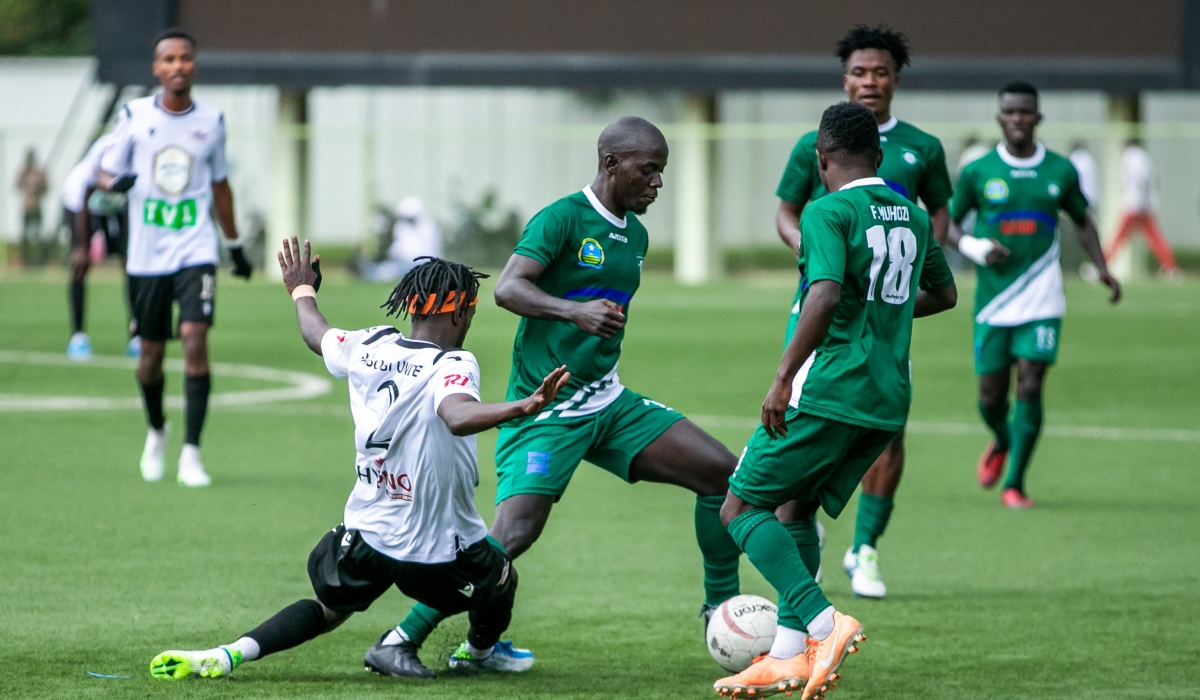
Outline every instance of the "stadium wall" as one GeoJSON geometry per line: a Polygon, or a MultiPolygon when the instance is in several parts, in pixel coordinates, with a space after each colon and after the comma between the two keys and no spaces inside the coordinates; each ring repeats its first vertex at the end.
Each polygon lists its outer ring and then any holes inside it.
{"type": "MultiPolygon", "coordinates": [[[[622,114],[639,113],[663,125],[670,138],[684,105],[682,92],[584,92],[514,88],[316,88],[309,93],[308,155],[308,232],[314,240],[349,244],[362,240],[371,223],[366,192],[374,190],[380,202],[392,204],[408,194],[419,195],[438,219],[451,224],[457,202],[477,202],[486,191],[495,190],[502,209],[515,209],[524,220],[550,201],[589,182],[594,172],[594,141],[601,125],[622,114]],[[373,156],[366,135],[375,132],[373,156]]],[[[800,134],[814,126],[823,107],[842,98],[840,91],[725,92],[717,95],[718,121],[711,134],[715,141],[713,233],[720,248],[774,246],[774,188],[790,149],[800,134]]],[[[26,147],[36,145],[41,158],[57,154],[48,167],[51,190],[43,204],[47,225],[58,223],[60,182],[83,151],[112,89],[92,82],[93,62],[85,59],[0,60],[0,95],[22,95],[23,100],[0,100],[0,169],[6,182],[0,197],[0,235],[12,242],[19,232],[19,198],[13,187],[26,147]]],[[[1200,95],[1180,92],[1148,92],[1142,96],[1142,116],[1148,147],[1158,166],[1164,231],[1177,247],[1200,249],[1200,188],[1194,175],[1200,158],[1200,95]]],[[[200,85],[196,97],[218,104],[227,114],[232,178],[242,224],[269,211],[278,90],[274,87],[200,85]]],[[[998,135],[993,94],[907,91],[897,94],[896,113],[943,138],[952,171],[967,136],[976,135],[991,143],[998,135]]],[[[1043,96],[1044,139],[1049,147],[1064,150],[1074,138],[1086,138],[1097,157],[1105,137],[1105,96],[1100,92],[1049,92],[1043,96]]],[[[671,168],[663,195],[646,217],[655,247],[670,247],[676,222],[671,168]]]]}

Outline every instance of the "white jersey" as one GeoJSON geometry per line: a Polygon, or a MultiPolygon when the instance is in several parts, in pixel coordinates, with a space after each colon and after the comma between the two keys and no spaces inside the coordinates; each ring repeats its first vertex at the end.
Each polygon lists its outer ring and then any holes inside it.
{"type": "Polygon", "coordinates": [[[63,184],[62,199],[64,208],[76,214],[84,209],[88,190],[95,186],[102,155],[112,142],[112,134],[106,134],[101,136],[92,144],[81,161],[69,172],[63,184]]]}
{"type": "Polygon", "coordinates": [[[330,329],[322,339],[322,353],[328,370],[336,377],[349,377],[350,408],[355,422],[356,484],[345,506],[344,526],[360,532],[367,545],[396,560],[420,563],[440,563],[454,560],[459,551],[485,538],[488,529],[472,502],[478,478],[475,436],[455,437],[436,413],[441,401],[453,394],[466,394],[479,400],[479,367],[473,354],[457,349],[444,351],[434,344],[408,339],[388,325],[356,331],[330,329]]]}
{"type": "Polygon", "coordinates": [[[219,262],[217,230],[211,215],[212,183],[227,179],[225,155],[225,129],[222,112],[195,100],[188,111],[176,114],[161,107],[159,95],[131,100],[122,108],[113,133],[113,143],[101,158],[100,168],[114,176],[133,171],[138,177],[129,193],[129,237],[127,257],[127,273],[136,276],[158,276],[172,274],[182,268],[219,262]]]}

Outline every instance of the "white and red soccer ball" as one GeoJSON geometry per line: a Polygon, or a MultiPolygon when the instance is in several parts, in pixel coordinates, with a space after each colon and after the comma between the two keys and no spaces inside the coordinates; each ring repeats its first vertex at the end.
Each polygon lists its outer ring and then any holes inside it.
{"type": "Polygon", "coordinates": [[[778,613],[776,605],[765,598],[753,595],[739,595],[725,601],[713,612],[706,630],[707,645],[713,658],[722,668],[733,673],[737,673],[749,667],[757,656],[767,653],[771,648],[776,632],[778,613]]]}

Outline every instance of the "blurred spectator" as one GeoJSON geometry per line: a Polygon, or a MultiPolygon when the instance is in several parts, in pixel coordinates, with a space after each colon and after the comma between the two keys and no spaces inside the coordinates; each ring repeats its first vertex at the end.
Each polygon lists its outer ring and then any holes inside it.
{"type": "Polygon", "coordinates": [[[414,259],[421,256],[442,256],[442,235],[439,225],[424,210],[423,204],[419,198],[411,196],[403,199],[396,208],[396,219],[392,229],[392,240],[384,260],[363,266],[363,278],[372,281],[394,281],[399,279],[415,265],[414,259]]]}
{"type": "Polygon", "coordinates": [[[1172,249],[1163,235],[1154,214],[1158,204],[1153,163],[1139,139],[1129,139],[1123,152],[1121,163],[1123,212],[1117,231],[1105,255],[1106,259],[1111,260],[1129,240],[1135,231],[1142,230],[1148,245],[1159,262],[1161,272],[1174,275],[1178,270],[1172,249]]]}
{"type": "Polygon", "coordinates": [[[1075,167],[1079,176],[1080,188],[1090,207],[1094,209],[1098,207],[1100,191],[1099,184],[1099,171],[1097,161],[1087,149],[1085,141],[1077,140],[1072,144],[1069,159],[1075,167]]]}
{"type": "Polygon", "coordinates": [[[35,257],[41,258],[42,213],[41,202],[47,192],[47,182],[44,170],[37,165],[36,152],[31,147],[27,152],[24,166],[16,182],[16,189],[21,192],[23,205],[23,221],[21,239],[21,255],[23,263],[38,262],[35,257]],[[39,254],[34,255],[35,248],[39,254]]]}

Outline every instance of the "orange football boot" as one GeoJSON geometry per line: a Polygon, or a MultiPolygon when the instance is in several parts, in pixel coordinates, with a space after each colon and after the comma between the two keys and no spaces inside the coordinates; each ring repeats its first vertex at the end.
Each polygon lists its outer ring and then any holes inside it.
{"type": "Polygon", "coordinates": [[[724,698],[758,698],[783,693],[789,696],[803,688],[809,675],[809,660],[804,652],[791,659],[776,659],[766,655],[758,657],[752,665],[738,674],[718,680],[714,684],[714,690],[724,698]]]}
{"type": "Polygon", "coordinates": [[[1007,449],[1001,451],[997,446],[995,441],[991,441],[980,458],[977,474],[980,486],[985,489],[993,487],[1003,472],[1004,463],[1008,455],[1007,449]]]}
{"type": "Polygon", "coordinates": [[[848,655],[858,651],[857,644],[866,640],[861,624],[854,618],[835,611],[833,632],[824,640],[820,641],[809,638],[806,653],[810,666],[809,678],[802,694],[802,700],[822,700],[828,690],[834,688],[834,683],[840,676],[837,671],[848,655]]]}
{"type": "Polygon", "coordinates": [[[1020,491],[1014,488],[1005,488],[1002,494],[1002,504],[1009,509],[1031,509],[1035,503],[1020,491]]]}

